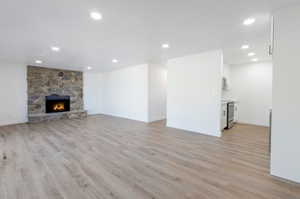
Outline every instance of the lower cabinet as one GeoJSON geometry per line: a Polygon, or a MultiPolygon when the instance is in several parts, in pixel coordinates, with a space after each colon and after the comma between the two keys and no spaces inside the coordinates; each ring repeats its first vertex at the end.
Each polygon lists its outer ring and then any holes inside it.
{"type": "Polygon", "coordinates": [[[238,106],[237,102],[235,102],[234,109],[234,123],[237,123],[238,121],[238,106]]]}
{"type": "Polygon", "coordinates": [[[222,106],[221,125],[222,130],[226,128],[227,126],[227,103],[223,103],[222,106]]]}

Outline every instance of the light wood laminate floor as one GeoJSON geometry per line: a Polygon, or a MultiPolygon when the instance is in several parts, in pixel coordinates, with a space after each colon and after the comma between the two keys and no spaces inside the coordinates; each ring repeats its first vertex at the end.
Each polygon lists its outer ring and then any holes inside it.
{"type": "Polygon", "coordinates": [[[237,125],[229,131],[225,132],[222,138],[216,138],[199,134],[164,127],[164,122],[157,122],[150,124],[107,116],[100,115],[81,120],[66,120],[29,125],[25,124],[0,127],[0,199],[143,199],[268,199],[300,199],[300,185],[280,181],[269,175],[268,133],[267,128],[243,125],[237,125]]]}

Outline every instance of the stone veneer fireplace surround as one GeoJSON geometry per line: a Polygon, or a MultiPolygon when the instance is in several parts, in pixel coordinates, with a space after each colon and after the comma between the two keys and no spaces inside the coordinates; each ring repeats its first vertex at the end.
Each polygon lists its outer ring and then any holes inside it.
{"type": "Polygon", "coordinates": [[[81,118],[86,117],[87,114],[83,107],[83,76],[82,72],[78,71],[74,71],[58,69],[46,68],[34,66],[28,66],[27,69],[28,96],[28,122],[38,122],[45,121],[68,118],[81,118]],[[46,99],[52,98],[61,96],[63,98],[69,97],[69,110],[64,110],[63,112],[47,113],[46,108],[46,99]]]}

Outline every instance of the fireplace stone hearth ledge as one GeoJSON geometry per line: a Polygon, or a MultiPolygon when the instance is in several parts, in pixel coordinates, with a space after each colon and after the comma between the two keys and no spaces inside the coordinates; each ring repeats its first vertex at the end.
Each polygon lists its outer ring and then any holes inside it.
{"type": "Polygon", "coordinates": [[[33,114],[28,115],[28,122],[31,123],[37,123],[41,122],[57,120],[64,119],[82,119],[86,117],[87,117],[87,111],[82,110],[80,111],[73,111],[57,113],[33,114]]]}

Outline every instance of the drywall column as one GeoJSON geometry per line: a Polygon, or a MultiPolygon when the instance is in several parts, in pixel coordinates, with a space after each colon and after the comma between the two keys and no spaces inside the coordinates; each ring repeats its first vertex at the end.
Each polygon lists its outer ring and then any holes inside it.
{"type": "Polygon", "coordinates": [[[167,65],[168,73],[167,100],[167,126],[201,133],[214,136],[221,136],[221,105],[223,58],[221,50],[217,50],[200,54],[177,58],[169,60],[167,65]]]}
{"type": "Polygon", "coordinates": [[[299,89],[300,81],[300,60],[299,56],[300,48],[300,38],[299,40],[300,30],[300,4],[289,7],[276,11],[274,15],[275,27],[275,37],[274,56],[273,63],[274,67],[273,71],[273,111],[272,134],[271,157],[271,174],[279,177],[288,179],[293,181],[300,182],[300,161],[299,157],[300,153],[300,126],[299,122],[300,100],[300,93],[299,89]]]}

